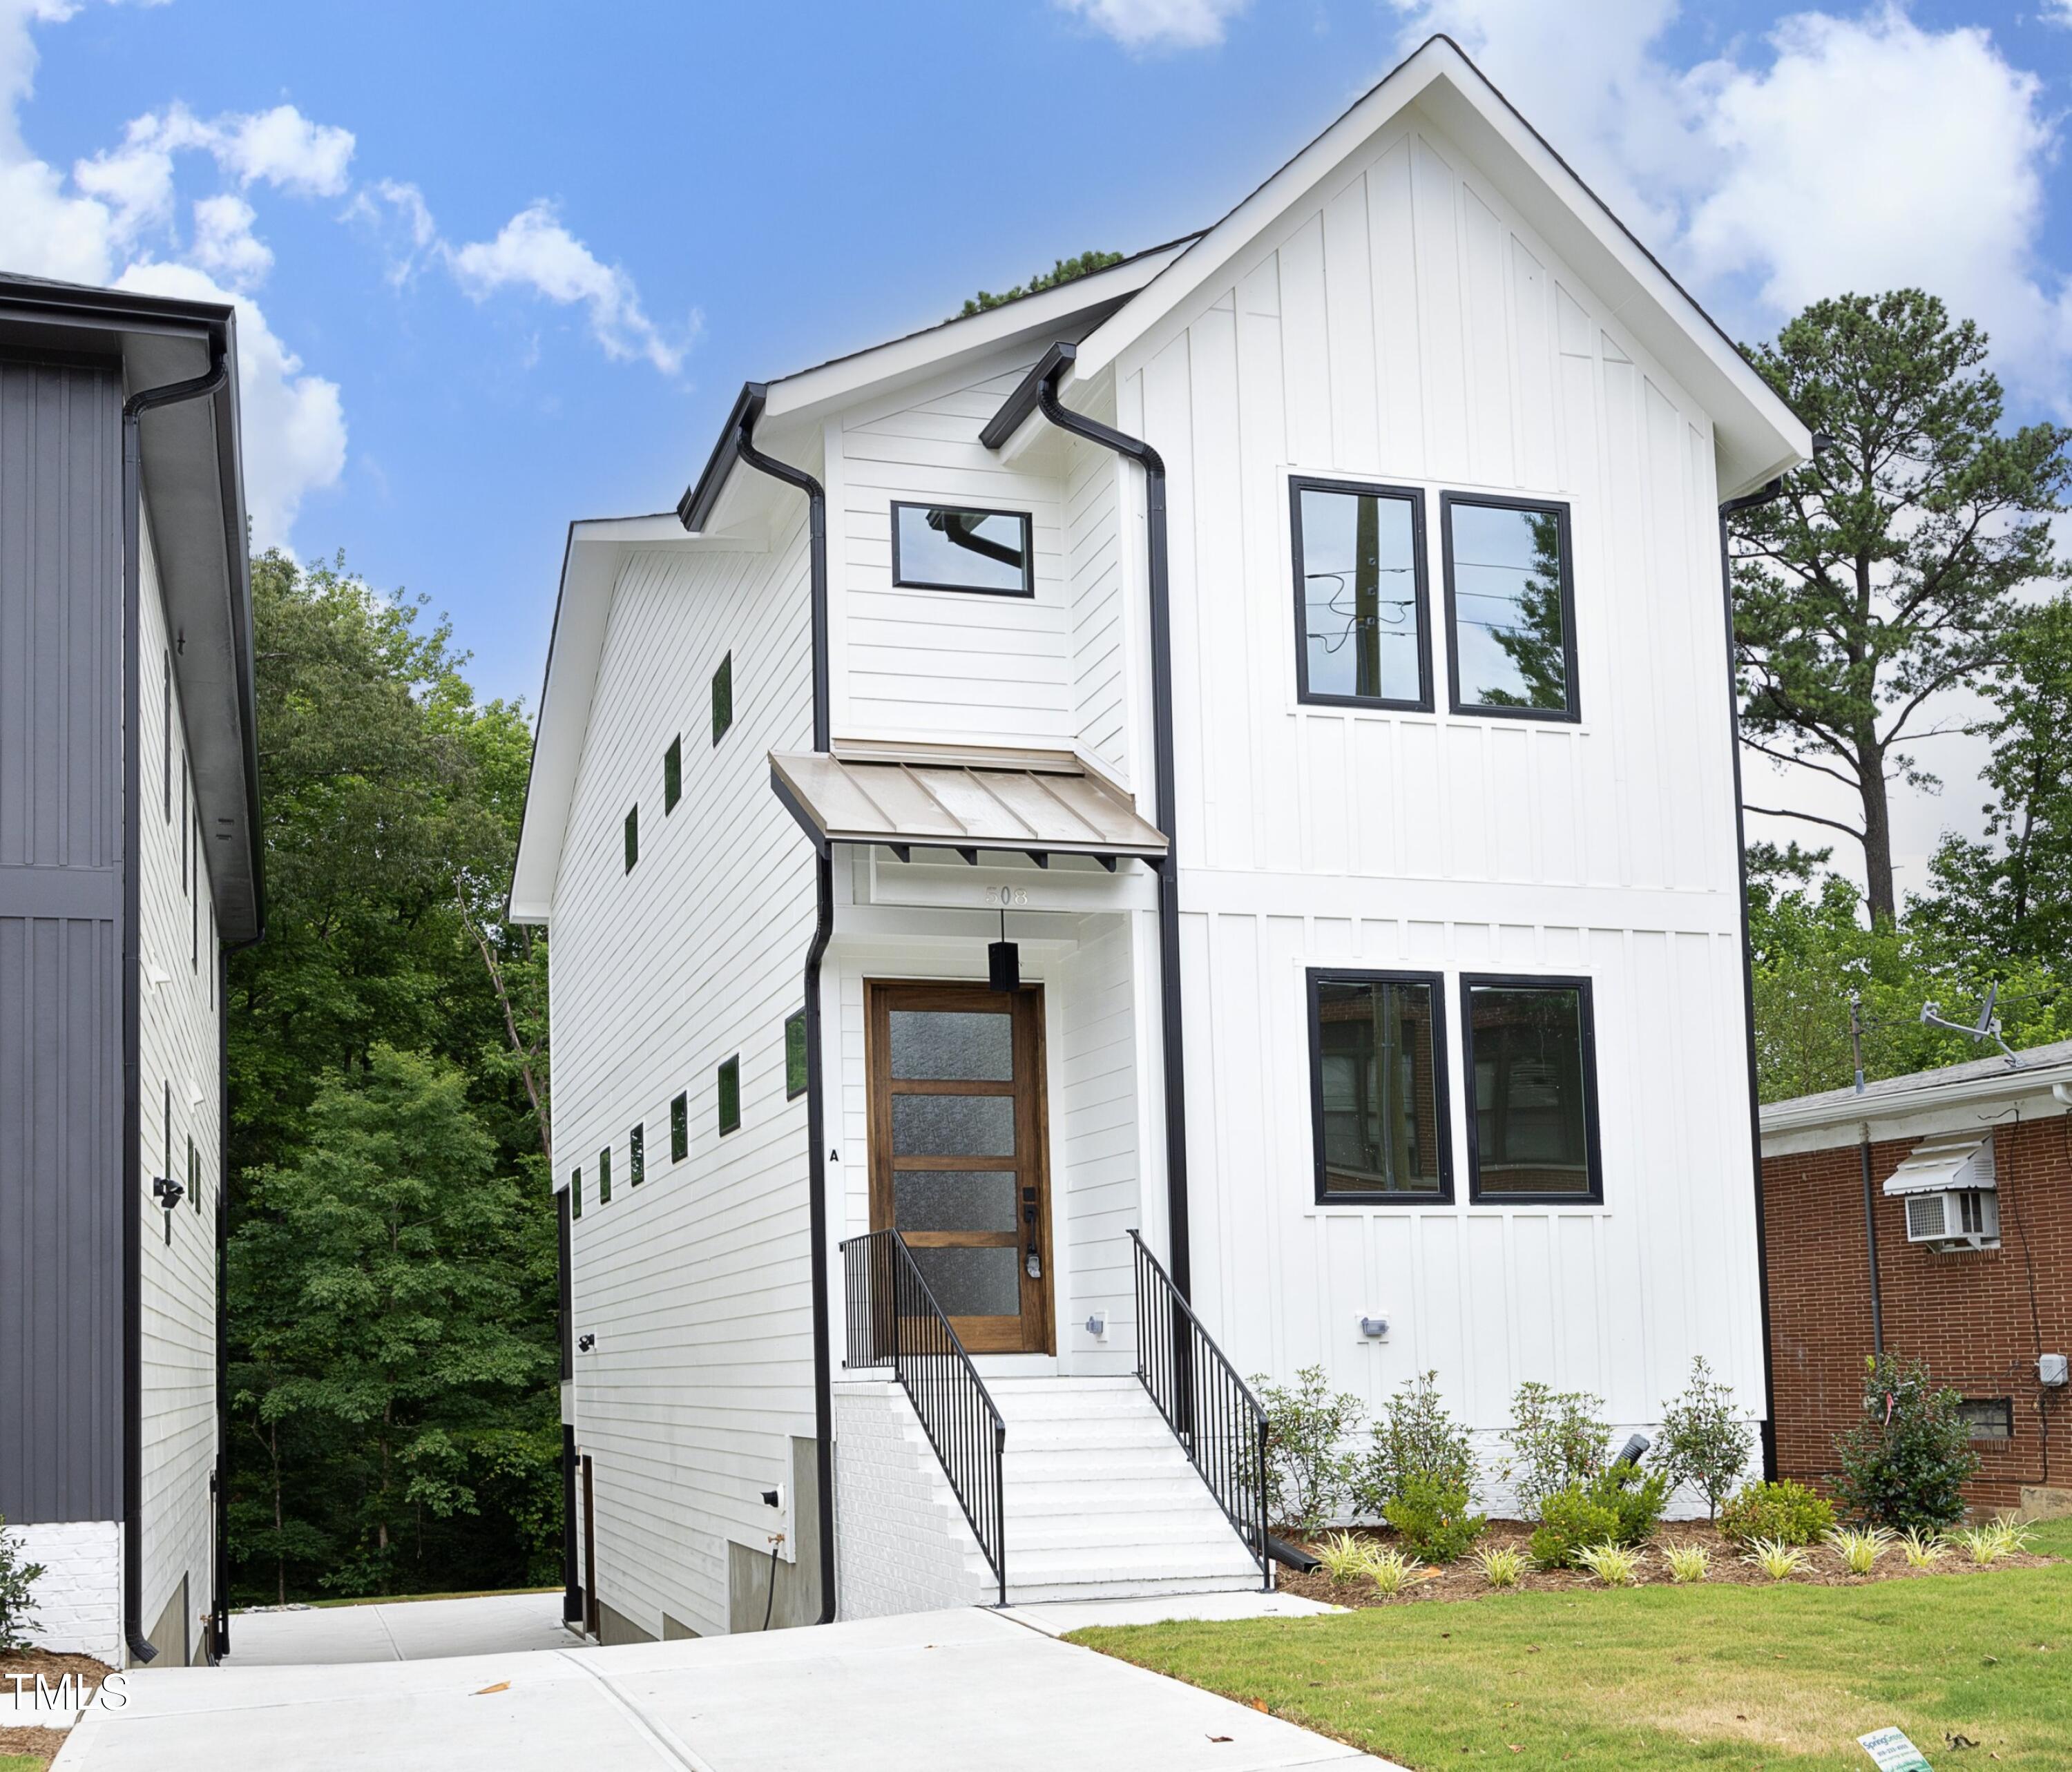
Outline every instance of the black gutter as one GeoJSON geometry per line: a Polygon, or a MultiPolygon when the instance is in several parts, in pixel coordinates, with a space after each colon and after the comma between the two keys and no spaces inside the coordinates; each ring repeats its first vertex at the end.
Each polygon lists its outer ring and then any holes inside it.
{"type": "Polygon", "coordinates": [[[1764,1417],[1760,1427],[1764,1480],[1774,1482],[1778,1477],[1771,1305],[1764,1195],[1758,1064],[1753,1001],[1752,942],[1741,749],[1729,524],[1733,516],[1774,500],[1782,493],[1783,482],[1774,478],[1753,492],[1720,504],[1718,512],[1728,676],[1730,748],[1740,883],[1739,923],[1744,1005],[1747,1096],[1751,1145],[1764,1383],[1764,1417]]]}
{"type": "MultiPolygon", "coordinates": [[[[821,965],[835,921],[832,847],[824,841],[816,845],[816,923],[804,964],[808,1155],[808,1170],[820,1597],[820,1624],[834,1622],[837,1601],[828,1223],[824,1166],[825,1116],[820,999],[821,965]]],[[[767,397],[766,385],[745,383],[720,441],[697,483],[680,503],[677,514],[687,530],[697,533],[709,520],[735,461],[801,491],[808,500],[811,643],[812,749],[825,754],[831,744],[828,643],[828,588],[824,491],[815,476],[758,450],[752,434],[767,397]]]]}
{"type": "Polygon", "coordinates": [[[1191,1297],[1185,1096],[1182,998],[1180,968],[1169,560],[1164,463],[1152,445],[1066,408],[1057,397],[1058,382],[1076,359],[1076,344],[1062,340],[1049,347],[980,434],[984,446],[997,451],[1035,412],[1058,428],[1137,463],[1145,473],[1153,730],[1155,822],[1167,843],[1166,854],[1155,865],[1161,964],[1161,1053],[1164,1076],[1170,1278],[1183,1299],[1191,1297]]]}
{"type": "Polygon", "coordinates": [[[224,339],[212,338],[211,370],[201,376],[139,391],[126,398],[122,409],[121,483],[123,541],[123,899],[121,1030],[123,1083],[122,1154],[124,1373],[124,1632],[129,1653],[140,1664],[152,1662],[158,1653],[142,1630],[143,1558],[142,1416],[141,1134],[141,627],[142,461],[140,417],[145,411],[216,393],[228,382],[229,360],[224,339]]]}

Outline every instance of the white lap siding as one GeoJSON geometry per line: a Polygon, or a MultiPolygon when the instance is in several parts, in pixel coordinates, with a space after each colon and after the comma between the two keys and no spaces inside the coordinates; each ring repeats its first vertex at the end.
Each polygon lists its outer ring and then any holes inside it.
{"type": "Polygon", "coordinates": [[[785,1093],[784,1021],[800,1005],[803,960],[813,921],[811,849],[771,791],[766,753],[811,744],[804,503],[786,500],[768,553],[640,553],[625,565],[614,598],[554,895],[551,923],[556,1186],[581,1170],[584,1215],[573,1224],[574,1331],[596,1342],[575,1355],[575,1418],[580,1448],[594,1459],[598,1593],[604,1604],[652,1636],[663,1635],[663,1613],[703,1634],[728,1629],[728,1541],[767,1552],[767,1532],[798,1527],[761,1504],[761,1490],[792,1484],[791,1437],[813,1437],[804,1100],[785,1093]],[[719,1133],[715,1078],[722,1061],[739,1057],[740,1129],[719,1133]],[[716,746],[711,733],[710,680],[730,652],[734,723],[716,746]],[[683,798],[664,815],[664,753],[680,737],[683,798]],[[670,1101],[688,1095],[689,1155],[671,1160],[670,1101]],[[639,861],[630,874],[623,865],[624,819],[639,804],[639,861]],[[628,1132],[644,1127],[646,1179],[632,1185],[628,1132]],[[598,1153],[611,1149],[613,1199],[598,1200],[598,1153]]]}
{"type": "Polygon", "coordinates": [[[1456,1408],[1483,1429],[1500,1425],[1516,1384],[1536,1378],[1600,1392],[1619,1422],[1649,1423],[1703,1353],[1759,1416],[1762,1391],[1740,972],[1729,708],[1709,421],[1444,138],[1412,115],[1388,126],[1367,154],[1117,364],[1119,419],[1161,450],[1170,471],[1193,1257],[1198,1300],[1241,1370],[1285,1375],[1312,1362],[1372,1401],[1431,1367],[1456,1408]],[[1315,1205],[1304,969],[1334,963],[1444,971],[1457,1203],[1428,1208],[1315,1205]],[[1475,1207],[1469,1202],[1457,975],[1466,969],[1588,974],[1594,981],[1605,1201],[1596,1207],[1475,1207]],[[1288,488],[1290,471],[1424,487],[1436,713],[1398,713],[1297,702],[1288,488]],[[1449,714],[1439,490],[1562,500],[1572,506],[1580,724],[1449,714]],[[1363,1311],[1392,1317],[1386,1343],[1362,1336],[1363,1311]]]}
{"type": "Polygon", "coordinates": [[[175,1641],[155,1640],[160,1659],[201,1659],[204,1638],[198,1620],[211,1592],[212,1512],[208,1481],[216,1461],[216,1210],[220,1179],[221,1105],[215,926],[176,685],[173,685],[169,746],[165,690],[170,637],[149,541],[142,557],[140,639],[142,796],[138,823],[141,865],[140,1090],[142,1328],[141,1351],[143,1553],[142,1630],[152,1632],[185,1578],[187,1614],[175,1641]],[[170,1214],[151,1198],[151,1179],[168,1174],[188,1191],[170,1214]]]}

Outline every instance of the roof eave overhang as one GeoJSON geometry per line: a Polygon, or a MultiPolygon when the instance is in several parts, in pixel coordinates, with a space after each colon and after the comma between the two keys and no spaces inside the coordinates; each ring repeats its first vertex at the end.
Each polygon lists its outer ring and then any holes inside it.
{"type": "Polygon", "coordinates": [[[1223,270],[1281,215],[1320,186],[1365,142],[1414,103],[1453,140],[1644,347],[1706,411],[1713,422],[1721,500],[1750,491],[1811,456],[1811,435],[1716,324],[1449,39],[1435,35],[1400,64],[1326,131],[1175,259],[1124,307],[1081,340],[1076,376],[1090,383],[1181,307],[1188,297],[1223,270]]]}
{"type": "Polygon", "coordinates": [[[1868,1127],[1873,1140],[1927,1131],[1939,1118],[1998,1115],[2018,1104],[2036,1100],[2063,1111],[2053,1091],[2057,1083],[2072,1084],[2072,1057],[2043,1063],[2008,1067],[1984,1075],[1924,1083],[1918,1087],[1897,1089],[1862,1096],[1820,1095],[1766,1104],[1759,1112],[1764,1153],[1815,1149],[1855,1142],[1868,1127]]]}

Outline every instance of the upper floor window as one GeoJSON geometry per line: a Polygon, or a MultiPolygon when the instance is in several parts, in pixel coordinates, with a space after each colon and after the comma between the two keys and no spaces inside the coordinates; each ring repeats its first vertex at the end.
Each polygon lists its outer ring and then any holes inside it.
{"type": "Polygon", "coordinates": [[[721,1063],[717,1071],[717,1100],[718,1131],[723,1136],[738,1129],[741,1124],[741,1096],[740,1062],[738,1054],[721,1063]]]}
{"type": "Polygon", "coordinates": [[[629,1131],[628,1158],[629,1184],[636,1188],[644,1181],[644,1123],[635,1124],[629,1131]]]}
{"type": "Polygon", "coordinates": [[[1591,994],[1589,981],[1577,978],[1464,976],[1462,981],[1472,1198],[1478,1201],[1601,1201],[1591,994]]]}
{"type": "Polygon", "coordinates": [[[1300,700],[1429,710],[1432,705],[1422,496],[1417,491],[1353,483],[1296,478],[1290,482],[1300,700]]]}
{"type": "Polygon", "coordinates": [[[689,1149],[688,1105],[688,1092],[679,1092],[670,1103],[671,1153],[672,1161],[680,1162],[686,1159],[689,1149]]]}
{"type": "Polygon", "coordinates": [[[792,1099],[805,1092],[809,1079],[805,1009],[802,1009],[791,1013],[784,1023],[784,1061],[787,1100],[792,1099]]]}
{"type": "Polygon", "coordinates": [[[892,579],[899,586],[1026,596],[1034,595],[1032,522],[1029,513],[896,503],[892,505],[892,579]]]}
{"type": "Polygon", "coordinates": [[[637,864],[639,857],[639,816],[637,803],[626,815],[623,828],[624,871],[629,874],[637,864]]]}
{"type": "Polygon", "coordinates": [[[731,725],[733,717],[731,656],[730,652],[722,658],[713,676],[711,685],[711,712],[712,742],[716,746],[731,725]]]}
{"type": "Polygon", "coordinates": [[[1314,970],[1309,974],[1313,1116],[1318,1200],[1428,1201],[1450,1199],[1452,1194],[1443,1029],[1443,984],[1437,974],[1314,970]]]}
{"type": "Polygon", "coordinates": [[[680,735],[672,738],[664,754],[664,804],[665,816],[672,812],[681,796],[681,746],[680,735]]]}
{"type": "Polygon", "coordinates": [[[1497,500],[1449,492],[1441,495],[1447,617],[1451,632],[1451,696],[1453,711],[1574,721],[1580,717],[1577,692],[1572,581],[1567,506],[1497,500]]]}

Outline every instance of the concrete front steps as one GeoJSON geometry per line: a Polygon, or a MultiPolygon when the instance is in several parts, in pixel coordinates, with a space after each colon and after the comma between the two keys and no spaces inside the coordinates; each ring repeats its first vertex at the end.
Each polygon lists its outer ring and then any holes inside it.
{"type": "Polygon", "coordinates": [[[1004,1502],[1009,1602],[1013,1604],[1210,1593],[1258,1588],[1259,1568],[1136,1378],[1042,1376],[987,1378],[1006,1425],[1004,1502]]]}

